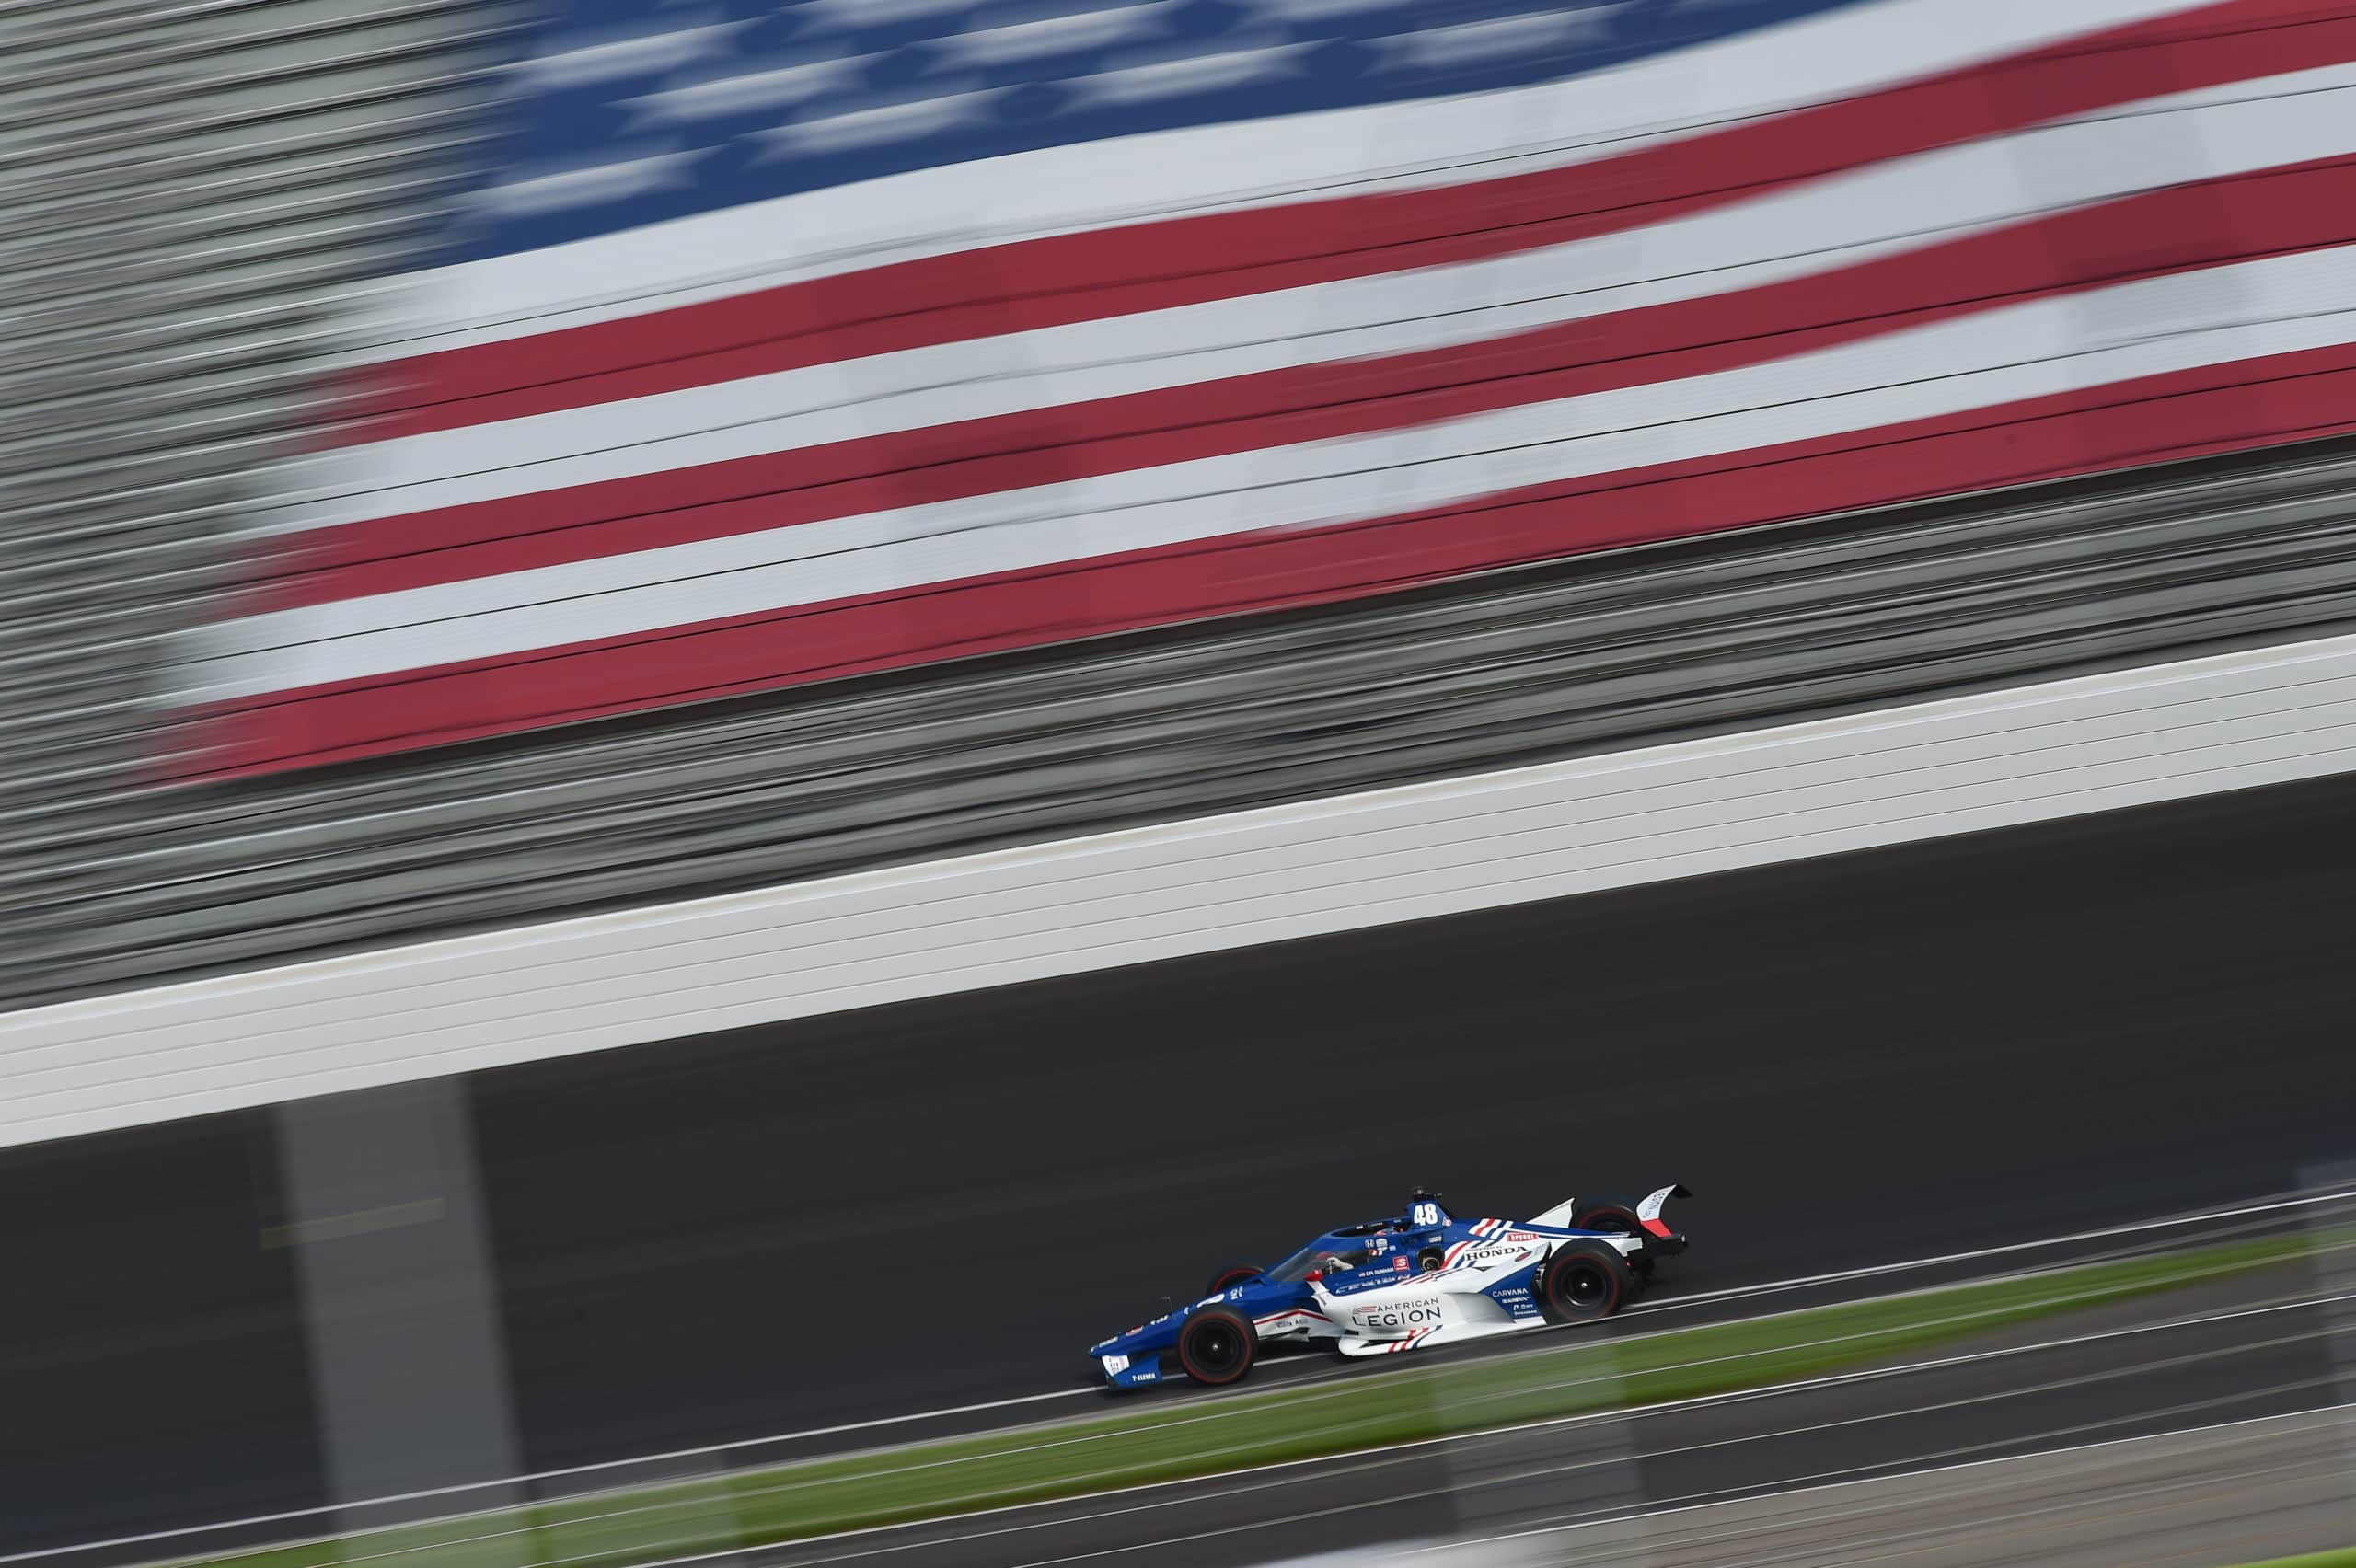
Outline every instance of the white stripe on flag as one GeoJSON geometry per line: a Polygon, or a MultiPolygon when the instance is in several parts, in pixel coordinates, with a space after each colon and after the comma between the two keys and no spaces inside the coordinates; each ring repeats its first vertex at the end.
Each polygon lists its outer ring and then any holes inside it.
{"type": "Polygon", "coordinates": [[[934,168],[731,208],[524,253],[453,265],[383,290],[369,335],[385,345],[377,358],[444,351],[606,320],[1017,238],[1075,232],[1180,213],[1276,205],[1334,193],[1451,184],[1474,162],[1489,176],[1590,161],[1663,136],[1709,133],[1733,120],[1846,97],[2127,24],[2199,10],[2202,0],[1888,0],[1854,6],[1539,86],[1160,133],[934,168]],[[1497,126],[1514,125],[1529,150],[1521,158],[1498,159],[1497,126]]]}
{"type": "Polygon", "coordinates": [[[184,666],[187,701],[219,700],[533,650],[1271,527],[1318,525],[1416,512],[1510,489],[1855,432],[2177,371],[2356,341],[2356,246],[2254,260],[2030,302],[1732,371],[1492,411],[1416,428],[1213,457],[281,611],[224,623],[202,634],[207,657],[184,666]]]}
{"type": "Polygon", "coordinates": [[[1644,228],[1468,264],[1369,277],[890,353],[371,444],[322,456],[295,477],[311,497],[278,513],[276,529],[313,529],[1318,363],[1382,356],[1460,344],[1614,312],[1736,292],[1946,241],[2004,223],[2154,188],[2356,152],[2356,62],[2235,84],[2230,89],[2124,105],[2103,115],[1879,164],[1644,228]]]}

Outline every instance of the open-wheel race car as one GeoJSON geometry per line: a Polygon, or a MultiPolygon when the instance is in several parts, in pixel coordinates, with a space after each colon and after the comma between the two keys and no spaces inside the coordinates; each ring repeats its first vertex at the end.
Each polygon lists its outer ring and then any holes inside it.
{"type": "Polygon", "coordinates": [[[1112,1388],[1127,1389],[1185,1377],[1213,1386],[1236,1382],[1251,1369],[1265,1342],[1292,1339],[1325,1341],[1345,1356],[1372,1355],[1597,1319],[1617,1311],[1642,1288],[1660,1259],[1683,1251],[1688,1242],[1663,1217],[1668,1201],[1692,1195],[1682,1185],[1669,1185],[1634,1204],[1608,1197],[1566,1200],[1528,1220],[1456,1218],[1436,1193],[1417,1191],[1402,1215],[1330,1230],[1271,1268],[1234,1267],[1214,1275],[1203,1298],[1099,1343],[1090,1350],[1112,1388]]]}

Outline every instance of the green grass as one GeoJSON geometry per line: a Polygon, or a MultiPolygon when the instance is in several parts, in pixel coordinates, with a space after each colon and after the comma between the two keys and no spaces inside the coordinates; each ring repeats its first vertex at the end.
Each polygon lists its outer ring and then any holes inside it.
{"type": "Polygon", "coordinates": [[[2356,1546],[2331,1551],[2241,1564],[2238,1568],[2356,1568],[2356,1546]]]}
{"type": "Polygon", "coordinates": [[[1532,1351],[1176,1404],[1159,1402],[968,1437],[898,1447],[655,1487],[644,1487],[197,1562],[203,1568],[322,1568],[330,1563],[385,1562],[395,1568],[519,1568],[524,1563],[618,1568],[666,1556],[771,1543],[842,1529],[920,1519],[1625,1407],[1762,1387],[1880,1361],[2011,1325],[2248,1270],[2304,1252],[2306,1239],[2292,1237],[2235,1242],[2168,1256],[2125,1260],[1619,1340],[1588,1333],[1550,1336],[1532,1351]]]}

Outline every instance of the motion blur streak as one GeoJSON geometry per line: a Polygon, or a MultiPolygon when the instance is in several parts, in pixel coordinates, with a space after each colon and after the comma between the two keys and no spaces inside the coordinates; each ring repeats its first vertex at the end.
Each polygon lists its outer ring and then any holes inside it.
{"type": "Polygon", "coordinates": [[[763,1565],[890,1553],[913,1568],[1124,1559],[1220,1568],[1322,1548],[1440,1542],[1675,1568],[1743,1555],[2108,1562],[2328,1545],[2355,1516],[2356,1252],[2345,1204],[2211,1216],[2189,1246],[2122,1222],[2349,1188],[2348,887],[2356,808],[2356,0],[14,0],[0,7],[0,121],[10,135],[0,598],[0,1560],[626,1568],[795,1532],[861,1538],[764,1550],[763,1565]],[[1491,1215],[1668,1180],[1691,1184],[1692,1250],[1609,1325],[1373,1366],[1271,1352],[1247,1390],[1154,1387],[1114,1407],[1083,1344],[1422,1182],[1491,1215]],[[462,1496],[481,1539],[387,1538],[422,1527],[462,1496]]]}
{"type": "Polygon", "coordinates": [[[2309,778],[2356,767],[2356,638],[2339,636],[1806,723],[912,865],[105,997],[10,1015],[20,1049],[0,1066],[0,1144],[34,1141],[285,1100],[410,1084],[471,1070],[1147,963],[2309,778]]]}
{"type": "Polygon", "coordinates": [[[1001,55],[988,8],[944,5],[889,29],[817,4],[757,16],[653,17],[624,50],[554,11],[529,33],[502,111],[515,123],[442,266],[411,278],[379,389],[266,525],[252,592],[190,646],[172,698],[196,722],[173,777],[267,772],[1111,631],[1351,597],[1519,562],[2356,429],[2356,278],[2348,195],[2356,14],[2316,0],[2108,0],[2067,8],[1769,0],[1704,9],[1640,1],[1449,27],[1354,6],[1245,23],[1243,8],[1184,7],[1184,41],[1138,52],[1145,7],[1075,12],[1069,43],[1001,55]],[[1190,210],[1140,172],[1217,160],[1251,119],[1323,168],[1270,187],[1241,160],[1199,183],[1217,210],[1190,210]],[[976,235],[953,215],[991,211],[1068,164],[1047,233],[976,235]],[[1424,121],[1472,139],[1436,164],[1403,161],[1424,121]],[[987,66],[910,87],[901,67],[979,51],[987,66]],[[953,177],[960,201],[942,211],[893,181],[953,177]],[[666,270],[643,271],[656,234],[676,240],[666,270]],[[690,142],[649,152],[653,125],[690,142]]]}
{"type": "Polygon", "coordinates": [[[0,881],[0,997],[35,1000],[675,899],[1602,751],[2262,641],[2285,642],[2356,626],[2350,444],[2335,442],[1582,559],[1371,601],[986,660],[623,724],[582,725],[502,745],[434,749],[360,772],[312,771],[225,790],[117,792],[17,843],[0,881]]]}
{"type": "MultiPolygon", "coordinates": [[[[1705,1195],[1711,1247],[1690,1255],[1696,1291],[2015,1240],[2281,1189],[2344,1150],[2352,1068],[2344,1043],[2337,867],[2356,851],[2356,805],[2326,781],[2099,818],[506,1069],[468,1078],[525,1468],[537,1470],[1037,1391],[1078,1372],[1073,1349],[1206,1270],[1283,1246],[1423,1168],[1457,1195],[1553,1192],[1594,1170],[1672,1167],[1705,1195]],[[1516,1086],[1514,1137],[1393,1095],[1357,1093],[1311,1134],[1336,1082],[1432,1082],[1440,1062],[1469,1081],[1516,1086]],[[1091,1236],[1087,1289],[1045,1291],[999,1231],[1091,1236]],[[2223,1042],[2242,1081],[2304,1084],[2257,1115],[2219,1115],[2210,1094],[2223,1042]],[[849,1315],[816,1283],[813,1259],[857,1255],[873,1286],[849,1315]],[[953,1283],[965,1326],[946,1335],[929,1302],[953,1283]],[[1807,1226],[1807,1270],[1793,1267],[1794,1226],[1807,1226]]],[[[71,1293],[12,1298],[0,1397],[40,1439],[0,1468],[13,1549],[316,1504],[302,1356],[284,1251],[259,1251],[251,1139],[266,1123],[251,1113],[0,1155],[0,1212],[28,1277],[79,1282],[71,1293]],[[171,1413],[192,1408],[242,1443],[199,1441],[171,1413]],[[125,1467],[179,1479],[127,1497],[116,1480],[125,1467]]]]}

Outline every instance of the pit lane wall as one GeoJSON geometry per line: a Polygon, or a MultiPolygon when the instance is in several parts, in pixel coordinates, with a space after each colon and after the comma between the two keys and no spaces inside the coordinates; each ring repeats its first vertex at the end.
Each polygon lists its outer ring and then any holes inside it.
{"type": "Polygon", "coordinates": [[[250,587],[184,650],[167,702],[189,722],[164,772],[179,779],[266,773],[1012,647],[1351,595],[1576,553],[2356,429],[2356,10],[2320,0],[1634,0],[1592,6],[1182,0],[1016,12],[974,0],[665,7],[569,0],[523,31],[483,118],[491,153],[430,260],[375,306],[357,410],[261,516],[250,587]]]}
{"type": "Polygon", "coordinates": [[[532,927],[21,1011],[0,1032],[0,1147],[1033,980],[2331,774],[2356,766],[2356,637],[2339,637],[1761,731],[532,927]]]}

